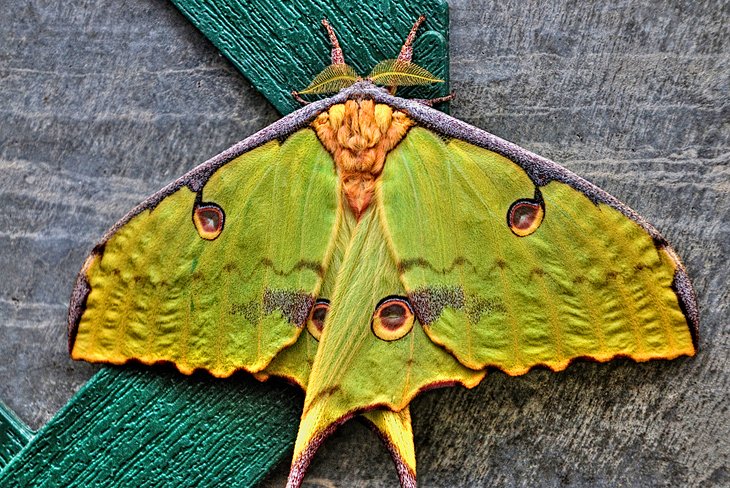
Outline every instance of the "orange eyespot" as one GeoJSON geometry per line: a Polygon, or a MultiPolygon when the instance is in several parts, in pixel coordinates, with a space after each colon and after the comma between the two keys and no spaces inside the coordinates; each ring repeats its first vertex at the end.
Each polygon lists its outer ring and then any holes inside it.
{"type": "Polygon", "coordinates": [[[405,297],[385,297],[378,305],[373,315],[372,324],[372,330],[375,335],[382,340],[387,341],[392,341],[400,339],[410,332],[413,327],[414,321],[414,316],[413,311],[408,301],[405,297]]]}
{"type": "Polygon", "coordinates": [[[318,299],[313,306],[307,321],[307,329],[312,336],[319,342],[323,330],[325,321],[329,308],[329,300],[325,299],[318,299]]]}
{"type": "Polygon", "coordinates": [[[531,234],[537,230],[543,220],[544,214],[544,209],[542,204],[536,200],[522,199],[514,202],[510,207],[507,214],[507,222],[512,232],[518,236],[523,237],[531,234]]]}
{"type": "Polygon", "coordinates": [[[204,203],[196,206],[193,213],[193,221],[197,231],[201,238],[208,240],[214,240],[220,235],[223,229],[225,216],[221,207],[213,203],[204,203]]]}

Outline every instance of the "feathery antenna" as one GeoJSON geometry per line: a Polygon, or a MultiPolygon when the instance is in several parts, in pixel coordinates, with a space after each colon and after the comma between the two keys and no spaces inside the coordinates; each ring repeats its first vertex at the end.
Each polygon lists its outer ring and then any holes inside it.
{"type": "MultiPolygon", "coordinates": [[[[368,77],[371,82],[378,85],[390,87],[391,92],[395,93],[396,87],[401,86],[426,85],[443,81],[432,74],[427,70],[412,62],[413,52],[413,45],[418,29],[427,18],[422,14],[414,24],[406,38],[397,58],[382,61],[375,66],[368,77]]],[[[352,67],[345,63],[343,52],[334,30],[326,18],[321,21],[332,45],[331,54],[331,64],[323,69],[304,90],[291,92],[295,99],[302,103],[307,103],[299,96],[303,94],[318,94],[335,92],[352,85],[361,79],[352,67]]]]}

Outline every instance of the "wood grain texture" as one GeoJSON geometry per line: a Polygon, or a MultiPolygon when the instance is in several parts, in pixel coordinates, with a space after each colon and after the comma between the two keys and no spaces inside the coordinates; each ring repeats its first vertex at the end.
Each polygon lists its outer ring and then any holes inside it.
{"type": "MultiPolygon", "coordinates": [[[[559,162],[620,198],[658,227],[681,255],[697,290],[701,311],[700,350],[696,359],[649,363],[575,364],[559,375],[538,370],[518,379],[492,373],[476,390],[448,389],[423,394],[412,405],[419,479],[423,486],[724,486],[730,483],[730,414],[727,408],[730,349],[727,253],[730,249],[730,129],[728,125],[728,13],[724,1],[635,2],[612,0],[594,6],[565,0],[489,3],[451,0],[451,83],[457,94],[451,114],[559,162]]],[[[74,277],[93,242],[132,206],[176,176],[276,119],[276,112],[169,2],[132,0],[120,5],[95,0],[73,5],[33,0],[1,19],[0,71],[3,122],[0,126],[0,195],[5,211],[0,217],[0,317],[0,398],[34,429],[44,424],[97,368],[68,360],[65,348],[65,312],[74,277]]],[[[326,443],[315,458],[308,480],[315,486],[393,486],[398,480],[387,453],[374,434],[356,423],[347,423],[326,443]]],[[[284,461],[263,486],[283,486],[289,463],[284,461]]]]}
{"type": "Polygon", "coordinates": [[[407,2],[372,0],[324,2],[308,0],[282,1],[272,0],[218,0],[214,2],[202,0],[171,0],[180,9],[283,115],[297,109],[300,105],[291,95],[291,90],[302,90],[330,61],[330,57],[320,55],[330,51],[329,41],[318,26],[324,17],[332,23],[344,52],[345,61],[353,67],[360,76],[366,76],[379,61],[396,57],[406,34],[419,15],[424,14],[430,19],[421,30],[414,47],[414,62],[430,70],[446,83],[398,90],[403,96],[426,98],[440,97],[448,94],[448,16],[446,3],[442,0],[422,0],[407,2]],[[293,86],[302,79],[307,81],[300,86],[293,86]],[[251,33],[251,26],[256,26],[256,34],[251,33]]]}
{"type": "Polygon", "coordinates": [[[86,383],[78,395],[61,410],[0,473],[0,486],[190,486],[253,486],[288,452],[296,432],[288,427],[298,418],[299,402],[293,401],[290,390],[274,383],[263,386],[254,379],[240,375],[231,381],[217,381],[206,374],[186,378],[171,370],[150,374],[145,368],[106,368],[86,383]]]}
{"type": "Polygon", "coordinates": [[[11,411],[0,400],[0,472],[31,439],[34,433],[11,411]]]}

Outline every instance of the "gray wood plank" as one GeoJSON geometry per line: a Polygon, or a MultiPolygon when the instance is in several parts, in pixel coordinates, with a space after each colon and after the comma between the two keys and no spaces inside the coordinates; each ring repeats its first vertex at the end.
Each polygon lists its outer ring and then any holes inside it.
{"type": "MultiPolygon", "coordinates": [[[[425,486],[723,486],[730,483],[730,415],[728,411],[728,279],[730,164],[728,110],[729,18],[726,1],[609,1],[598,4],[563,1],[491,2],[451,1],[451,83],[458,96],[451,106],[454,115],[561,163],[619,197],[656,225],[680,253],[697,288],[702,316],[699,357],[638,365],[625,360],[603,365],[580,363],[559,374],[536,370],[518,379],[492,373],[476,390],[450,389],[425,393],[412,404],[421,485],[425,486]]],[[[172,6],[163,0],[90,1],[73,4],[32,0],[20,7],[0,2],[12,14],[0,17],[0,109],[4,121],[0,126],[0,197],[5,211],[0,214],[0,375],[0,398],[34,429],[42,425],[97,368],[68,361],[65,349],[65,309],[75,274],[94,240],[139,200],[188,169],[276,119],[276,113],[172,6]]],[[[397,479],[385,451],[371,432],[354,422],[343,427],[321,448],[310,471],[310,482],[323,486],[390,486],[397,479]]],[[[264,484],[281,487],[288,466],[283,465],[264,484]]]]}

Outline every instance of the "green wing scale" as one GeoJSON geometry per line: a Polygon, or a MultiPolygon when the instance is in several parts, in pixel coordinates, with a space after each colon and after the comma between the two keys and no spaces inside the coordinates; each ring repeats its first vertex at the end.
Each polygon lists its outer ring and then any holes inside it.
{"type": "Polygon", "coordinates": [[[169,362],[188,375],[199,368],[221,378],[243,369],[263,380],[271,376],[284,377],[307,391],[289,481],[291,487],[299,486],[318,446],[341,423],[360,414],[378,432],[392,454],[403,486],[415,486],[415,457],[408,405],[424,389],[457,384],[474,387],[491,367],[518,376],[539,365],[559,372],[579,357],[602,361],[624,356],[640,361],[695,354],[698,316],[692,286],[676,254],[654,228],[614,198],[552,162],[416,102],[395,97],[367,81],[359,81],[333,97],[309,104],[198,168],[145,201],[114,227],[93,250],[78,278],[69,313],[70,347],[73,358],[118,364],[133,360],[149,364],[169,362]]]}
{"type": "Polygon", "coordinates": [[[431,131],[416,127],[388,157],[380,188],[381,214],[402,279],[423,328],[434,342],[443,346],[469,368],[495,367],[516,376],[540,364],[558,372],[579,356],[604,361],[623,355],[640,361],[693,354],[694,348],[679,299],[671,286],[679,264],[673,252],[634,221],[607,204],[598,204],[570,185],[556,181],[537,187],[522,168],[501,155],[459,140],[447,140],[431,131]],[[509,211],[515,204],[535,208],[536,228],[526,236],[515,233],[509,211]]]}
{"type": "Polygon", "coordinates": [[[324,151],[311,130],[305,128],[289,137],[282,145],[276,139],[241,155],[216,170],[196,193],[184,185],[152,205],[144,205],[92,252],[79,279],[91,288],[78,324],[71,321],[73,358],[121,364],[131,359],[146,363],[171,362],[185,374],[201,368],[221,378],[240,370],[260,372],[280,350],[297,341],[318,291],[334,245],[338,204],[337,182],[332,172],[332,158],[324,151]],[[220,227],[219,235],[211,239],[195,218],[211,208],[221,210],[218,222],[213,214],[207,225],[220,227]]]}
{"type": "MultiPolygon", "coordinates": [[[[402,411],[417,393],[429,387],[460,384],[470,387],[476,386],[485,373],[464,368],[455,358],[429,339],[421,327],[414,327],[400,339],[389,341],[378,338],[373,332],[372,318],[379,302],[388,297],[404,296],[405,292],[384,236],[378,213],[373,208],[363,216],[353,233],[352,241],[346,252],[335,284],[331,307],[310,376],[295,452],[292,472],[297,477],[305,471],[314,452],[334,428],[354,414],[377,408],[402,411]]],[[[411,469],[415,480],[415,465],[411,469]]]]}

